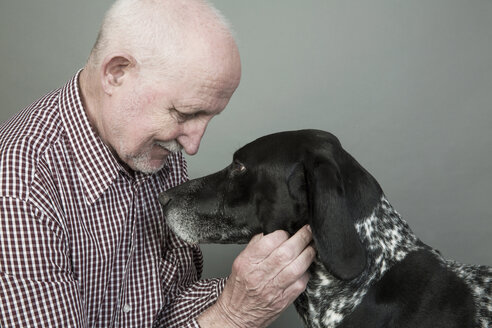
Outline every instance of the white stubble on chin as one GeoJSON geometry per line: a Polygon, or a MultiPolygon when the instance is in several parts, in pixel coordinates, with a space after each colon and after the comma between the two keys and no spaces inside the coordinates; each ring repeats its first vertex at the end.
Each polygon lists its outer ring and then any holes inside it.
{"type": "MultiPolygon", "coordinates": [[[[167,155],[161,159],[161,163],[157,166],[152,164],[153,160],[152,157],[152,147],[143,153],[133,156],[128,157],[132,164],[131,167],[135,170],[147,174],[152,174],[157,172],[162,169],[165,165],[167,160],[167,155]]],[[[169,141],[158,141],[153,144],[157,146],[163,148],[171,153],[175,153],[182,150],[182,146],[175,140],[169,141]]]]}

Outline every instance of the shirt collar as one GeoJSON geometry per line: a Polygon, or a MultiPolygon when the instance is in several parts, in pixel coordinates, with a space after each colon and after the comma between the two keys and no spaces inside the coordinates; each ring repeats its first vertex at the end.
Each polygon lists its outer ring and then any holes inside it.
{"type": "Polygon", "coordinates": [[[60,114],[66,134],[73,151],[73,155],[75,159],[80,180],[84,186],[86,199],[89,204],[95,202],[99,197],[109,186],[117,176],[119,171],[124,170],[122,166],[96,133],[90,124],[89,119],[83,106],[79,91],[78,77],[81,71],[80,69],[75,76],[62,88],[60,98],[60,114]]]}

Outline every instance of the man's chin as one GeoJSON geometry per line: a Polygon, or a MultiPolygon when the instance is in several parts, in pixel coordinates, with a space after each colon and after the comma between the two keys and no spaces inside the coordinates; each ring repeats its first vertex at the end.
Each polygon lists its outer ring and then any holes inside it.
{"type": "Polygon", "coordinates": [[[135,160],[128,164],[135,171],[137,171],[146,174],[153,174],[159,171],[164,167],[167,162],[167,155],[165,158],[157,160],[158,159],[142,160],[135,160]]]}

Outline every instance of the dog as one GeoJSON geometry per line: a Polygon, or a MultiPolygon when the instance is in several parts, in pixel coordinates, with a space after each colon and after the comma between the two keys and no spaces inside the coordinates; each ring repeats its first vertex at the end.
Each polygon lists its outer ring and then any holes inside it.
{"type": "Polygon", "coordinates": [[[373,328],[377,327],[436,328],[492,327],[492,267],[466,265],[444,259],[440,253],[418,239],[407,224],[389,203],[377,181],[348,153],[343,149],[338,139],[330,133],[317,130],[302,130],[276,133],[262,137],[246,145],[234,153],[232,164],[217,173],[187,182],[159,195],[167,223],[175,234],[189,243],[246,243],[257,233],[268,233],[281,229],[293,234],[305,224],[311,225],[317,256],[309,269],[311,276],[306,289],[293,303],[307,327],[358,327],[373,328]]]}

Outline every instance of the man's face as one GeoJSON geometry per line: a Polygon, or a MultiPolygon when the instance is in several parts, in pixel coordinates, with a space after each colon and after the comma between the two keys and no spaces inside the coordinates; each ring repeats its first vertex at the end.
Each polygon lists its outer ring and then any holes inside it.
{"type": "Polygon", "coordinates": [[[103,118],[103,137],[111,146],[121,160],[135,170],[147,173],[154,173],[163,167],[170,152],[179,151],[182,147],[187,154],[194,155],[198,150],[201,139],[210,120],[225,108],[239,81],[239,76],[221,76],[194,70],[178,79],[170,81],[162,81],[154,83],[144,82],[140,78],[132,77],[113,95],[111,103],[103,118]]]}

